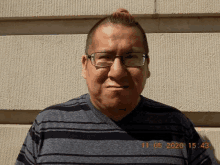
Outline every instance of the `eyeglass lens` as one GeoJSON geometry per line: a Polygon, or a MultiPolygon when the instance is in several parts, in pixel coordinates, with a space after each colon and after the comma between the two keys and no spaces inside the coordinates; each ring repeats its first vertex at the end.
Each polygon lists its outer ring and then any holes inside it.
{"type": "MultiPolygon", "coordinates": [[[[129,66],[142,66],[145,59],[145,57],[143,57],[143,53],[128,53],[126,54],[122,56],[121,55],[121,59],[124,65],[129,66]]],[[[104,53],[95,53],[94,56],[94,62],[96,66],[101,67],[110,66],[114,63],[114,59],[117,57],[115,55],[104,53]]]]}

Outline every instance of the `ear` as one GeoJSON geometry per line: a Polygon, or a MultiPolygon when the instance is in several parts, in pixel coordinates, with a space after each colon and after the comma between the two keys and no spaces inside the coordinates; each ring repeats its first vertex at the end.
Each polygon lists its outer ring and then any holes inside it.
{"type": "Polygon", "coordinates": [[[81,60],[82,64],[82,75],[85,80],[86,78],[87,64],[87,56],[85,55],[83,55],[81,60]]]}
{"type": "Polygon", "coordinates": [[[147,61],[148,66],[150,62],[150,58],[148,56],[147,61]]]}
{"type": "Polygon", "coordinates": [[[151,59],[147,58],[147,71],[146,75],[147,73],[147,78],[149,78],[151,74],[150,69],[149,71],[149,66],[150,60],[151,59]]]}
{"type": "Polygon", "coordinates": [[[149,78],[151,74],[150,70],[149,72],[149,67],[147,73],[147,78],[149,78]]]}

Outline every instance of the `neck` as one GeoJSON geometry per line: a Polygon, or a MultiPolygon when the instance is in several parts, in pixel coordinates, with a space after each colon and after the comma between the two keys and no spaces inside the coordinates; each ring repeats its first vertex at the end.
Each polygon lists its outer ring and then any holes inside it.
{"type": "Polygon", "coordinates": [[[103,107],[99,108],[101,107],[96,106],[97,105],[93,103],[91,99],[90,100],[91,102],[94,106],[94,107],[110,118],[115,121],[117,121],[121,120],[126,116],[133,111],[140,101],[141,97],[140,99],[140,95],[136,103],[132,105],[130,105],[124,108],[116,109],[118,108],[114,109],[116,108],[112,109],[111,107],[111,109],[103,107]]]}

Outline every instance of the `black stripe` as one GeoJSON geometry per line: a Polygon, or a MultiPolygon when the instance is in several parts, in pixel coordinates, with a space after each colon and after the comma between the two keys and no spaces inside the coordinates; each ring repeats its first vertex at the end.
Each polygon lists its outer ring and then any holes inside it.
{"type": "Polygon", "coordinates": [[[104,122],[98,122],[100,123],[94,122],[75,122],[61,121],[41,121],[43,122],[39,123],[39,125],[43,123],[54,123],[52,122],[57,123],[67,123],[80,124],[108,124],[104,122]]]}
{"type": "MultiPolygon", "coordinates": [[[[140,133],[130,134],[117,132],[101,133],[93,133],[81,132],[73,131],[75,132],[65,131],[49,131],[45,132],[41,132],[41,135],[42,139],[57,138],[79,139],[84,140],[137,140],[137,139],[146,141],[151,140],[158,140],[173,141],[175,135],[176,139],[185,139],[181,137],[183,136],[178,134],[173,134],[169,132],[167,133],[160,133],[162,132],[154,133],[149,133],[151,134],[145,133],[140,133]]],[[[184,141],[180,141],[178,142],[182,142],[184,141]]]]}
{"type": "MultiPolygon", "coordinates": [[[[54,132],[60,130],[66,131],[67,130],[78,130],[87,132],[92,131],[97,131],[94,133],[100,133],[108,131],[106,132],[110,133],[114,133],[109,131],[119,131],[122,133],[124,133],[120,131],[123,131],[119,129],[86,129],[70,128],[65,128],[53,127],[51,128],[43,128],[42,127],[41,132],[48,132],[49,130],[53,130],[54,132]]],[[[127,130],[127,133],[130,134],[153,134],[151,133],[160,134],[165,133],[169,134],[185,136],[183,135],[186,135],[182,132],[167,130],[162,129],[160,130],[154,130],[156,129],[152,130],[127,130]]]]}
{"type": "Polygon", "coordinates": [[[41,124],[39,123],[38,122],[35,117],[34,123],[38,126],[41,124]]]}
{"type": "MultiPolygon", "coordinates": [[[[52,129],[53,130],[57,130],[55,129],[60,130],[74,130],[87,131],[85,132],[90,131],[94,131],[101,132],[106,131],[104,132],[108,131],[120,131],[120,129],[85,129],[71,128],[64,128],[60,127],[62,128],[53,127],[51,128],[43,128],[42,127],[41,132],[45,132],[52,129]]],[[[112,132],[108,132],[110,133],[112,132]]]]}
{"type": "MultiPolygon", "coordinates": [[[[170,164],[172,163],[113,163],[115,164],[111,163],[83,163],[67,162],[44,162],[46,163],[41,163],[36,165],[49,164],[69,164],[73,165],[71,164],[84,165],[172,165],[170,164]]],[[[178,164],[172,164],[173,165],[180,165],[178,164]]]]}
{"type": "MultiPolygon", "coordinates": [[[[32,155],[32,157],[36,160],[37,159],[29,150],[26,145],[27,144],[23,144],[23,145],[30,155],[32,155]]],[[[25,152],[21,150],[20,153],[21,154],[25,154],[25,152]]]]}
{"type": "MultiPolygon", "coordinates": [[[[138,130],[136,129],[141,130],[143,129],[146,130],[146,128],[149,128],[149,126],[157,126],[164,127],[169,126],[178,127],[178,130],[188,130],[189,129],[180,124],[170,123],[156,123],[152,124],[146,123],[148,124],[144,123],[129,123],[125,125],[120,125],[120,127],[126,130],[131,130],[133,129],[138,130]],[[130,129],[127,129],[128,128],[130,129]]],[[[65,123],[82,124],[106,124],[108,123],[102,122],[98,122],[100,123],[94,122],[76,122],[60,121],[43,121],[39,123],[39,125],[43,123],[65,123]]],[[[182,132],[184,131],[180,131],[182,132]]]]}
{"type": "Polygon", "coordinates": [[[38,146],[40,139],[40,137],[39,136],[35,134],[34,129],[33,131],[32,126],[29,130],[30,135],[32,139],[32,141],[34,141],[38,146]]]}
{"type": "Polygon", "coordinates": [[[31,161],[29,159],[29,161],[26,160],[26,159],[24,155],[20,153],[18,156],[17,160],[24,163],[26,165],[33,165],[35,164],[31,161]],[[31,163],[33,164],[30,164],[29,162],[30,161],[31,163]]]}
{"type": "MultiPolygon", "coordinates": [[[[36,160],[37,158],[30,152],[28,148],[26,148],[26,149],[31,156],[36,160]]],[[[24,154],[26,153],[22,151],[21,153],[25,153],[24,154]]]]}
{"type": "Polygon", "coordinates": [[[83,111],[91,110],[87,104],[83,104],[83,105],[78,104],[78,105],[67,106],[63,105],[57,105],[51,106],[43,110],[41,113],[47,110],[53,110],[68,111],[74,111],[85,110],[83,111]]]}
{"type": "MultiPolygon", "coordinates": [[[[164,130],[166,129],[150,129],[152,130],[148,129],[136,129],[132,130],[126,130],[126,132],[131,133],[169,133],[174,134],[185,135],[184,132],[180,131],[175,131],[170,129],[164,130]]],[[[42,127],[41,132],[44,132],[52,129],[53,130],[74,130],[89,131],[95,131],[99,132],[106,131],[121,131],[124,129],[99,129],[101,128],[93,129],[82,129],[76,128],[60,127],[50,127],[46,128],[43,128],[42,127]]]]}
{"type": "Polygon", "coordinates": [[[102,158],[109,157],[118,158],[118,157],[120,158],[123,157],[121,158],[125,157],[123,158],[132,157],[158,157],[167,158],[165,157],[173,158],[177,158],[186,160],[188,159],[181,156],[164,155],[92,155],[76,154],[66,154],[50,153],[52,154],[47,154],[39,155],[39,157],[48,156],[52,156],[56,155],[63,156],[70,156],[85,157],[104,157],[102,158]]]}
{"type": "Polygon", "coordinates": [[[31,128],[30,126],[30,131],[28,132],[32,131],[35,135],[36,133],[36,136],[40,136],[40,133],[36,131],[34,126],[32,126],[31,128]]]}

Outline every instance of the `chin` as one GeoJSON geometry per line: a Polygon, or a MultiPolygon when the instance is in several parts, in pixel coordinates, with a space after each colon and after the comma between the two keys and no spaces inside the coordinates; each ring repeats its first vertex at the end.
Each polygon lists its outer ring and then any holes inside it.
{"type": "Polygon", "coordinates": [[[113,103],[114,101],[116,102],[127,103],[136,101],[139,97],[139,94],[129,91],[122,91],[124,92],[118,91],[113,91],[115,92],[111,92],[110,94],[107,94],[100,98],[107,98],[105,99],[110,101],[111,99],[113,103]]]}
{"type": "Polygon", "coordinates": [[[121,97],[108,98],[107,100],[107,98],[104,100],[102,100],[103,105],[105,105],[107,107],[112,109],[112,108],[116,109],[114,108],[121,109],[125,109],[127,107],[132,105],[133,104],[132,101],[134,102],[134,100],[127,99],[126,97],[123,96],[121,97]]]}

